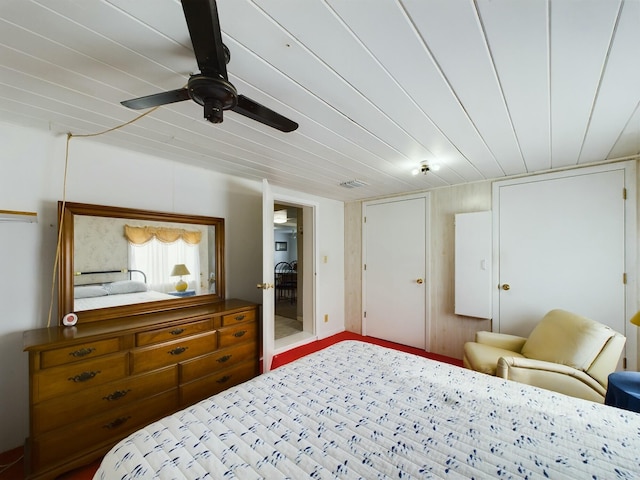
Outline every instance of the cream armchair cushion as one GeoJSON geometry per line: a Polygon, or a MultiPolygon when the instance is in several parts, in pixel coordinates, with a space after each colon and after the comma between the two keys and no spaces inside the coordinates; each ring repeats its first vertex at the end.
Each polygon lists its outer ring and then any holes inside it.
{"type": "Polygon", "coordinates": [[[602,403],[606,392],[608,375],[615,370],[626,338],[605,325],[563,310],[551,310],[541,321],[528,338],[491,332],[477,332],[476,341],[465,344],[463,363],[465,367],[481,372],[602,403]]]}
{"type": "Polygon", "coordinates": [[[531,333],[520,352],[523,356],[540,360],[567,365],[580,370],[587,370],[599,354],[606,343],[616,332],[609,327],[582,316],[556,309],[549,312],[538,324],[531,333]]]}

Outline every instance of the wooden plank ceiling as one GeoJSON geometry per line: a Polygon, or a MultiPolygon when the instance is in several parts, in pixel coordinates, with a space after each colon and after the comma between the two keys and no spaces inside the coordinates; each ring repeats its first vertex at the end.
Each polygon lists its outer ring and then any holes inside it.
{"type": "MultiPolygon", "coordinates": [[[[96,141],[221,172],[327,197],[347,201],[632,157],[640,153],[640,61],[640,0],[217,0],[224,42],[230,50],[229,80],[243,94],[300,123],[294,133],[283,133],[232,112],[225,112],[222,125],[204,121],[202,107],[191,101],[164,106],[125,128],[97,137],[96,141]],[[424,161],[442,168],[416,177],[410,172],[424,161]],[[367,185],[349,189],[339,184],[356,178],[367,185]]],[[[189,74],[199,72],[179,0],[5,0],[0,3],[0,121],[79,134],[102,131],[132,119],[139,113],[121,106],[119,101],[185,86],[189,74]]]]}

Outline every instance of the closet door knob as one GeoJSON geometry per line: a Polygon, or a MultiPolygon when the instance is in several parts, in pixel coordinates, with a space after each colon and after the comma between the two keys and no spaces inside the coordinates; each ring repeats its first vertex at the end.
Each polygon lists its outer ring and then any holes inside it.
{"type": "Polygon", "coordinates": [[[421,278],[418,278],[416,281],[417,284],[423,284],[424,282],[425,281],[421,278]]]}
{"type": "Polygon", "coordinates": [[[504,291],[510,290],[510,285],[508,284],[504,284],[501,286],[502,290],[506,290],[504,291]]]}

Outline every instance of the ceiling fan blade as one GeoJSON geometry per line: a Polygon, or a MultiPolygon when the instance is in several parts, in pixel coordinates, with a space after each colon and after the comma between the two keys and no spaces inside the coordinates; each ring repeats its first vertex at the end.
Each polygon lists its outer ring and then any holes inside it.
{"type": "Polygon", "coordinates": [[[189,93],[187,88],[180,89],[154,94],[121,102],[122,105],[136,110],[149,108],[158,106],[182,101],[190,99],[189,93]]]}
{"type": "Polygon", "coordinates": [[[215,0],[182,0],[182,5],[197,62],[200,69],[200,74],[191,75],[186,88],[160,93],[121,102],[124,106],[134,109],[144,109],[191,99],[204,107],[205,118],[213,123],[222,123],[222,112],[228,109],[283,132],[291,132],[298,128],[297,123],[242,95],[238,95],[234,86],[228,82],[226,65],[230,59],[230,53],[227,47],[223,44],[216,2],[215,0]]]}
{"type": "Polygon", "coordinates": [[[295,122],[283,116],[264,106],[259,104],[243,95],[238,95],[238,102],[236,106],[230,109],[237,113],[284,132],[291,132],[298,128],[298,124],[295,122]]]}
{"type": "Polygon", "coordinates": [[[199,69],[204,75],[221,75],[226,81],[227,77],[226,64],[229,58],[228,50],[223,45],[217,9],[215,0],[182,0],[182,5],[199,69]]]}

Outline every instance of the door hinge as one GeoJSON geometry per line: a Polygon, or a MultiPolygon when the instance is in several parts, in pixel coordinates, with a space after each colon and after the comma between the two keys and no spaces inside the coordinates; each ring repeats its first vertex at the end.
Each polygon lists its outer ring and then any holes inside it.
{"type": "Polygon", "coordinates": [[[366,318],[367,314],[365,310],[364,312],[364,316],[363,314],[364,318],[366,318]]]}
{"type": "Polygon", "coordinates": [[[623,188],[623,199],[626,200],[627,198],[627,189],[625,188],[623,188]]]}
{"type": "Polygon", "coordinates": [[[363,223],[366,223],[367,219],[366,215],[364,218],[363,216],[363,223]]]}
{"type": "Polygon", "coordinates": [[[626,285],[627,283],[627,274],[625,273],[623,273],[623,284],[626,285]]]}
{"type": "Polygon", "coordinates": [[[627,359],[625,356],[623,359],[623,369],[626,370],[627,368],[627,359]]]}
{"type": "Polygon", "coordinates": [[[363,270],[367,271],[365,270],[367,270],[367,266],[365,263],[363,266],[363,270]]]}

